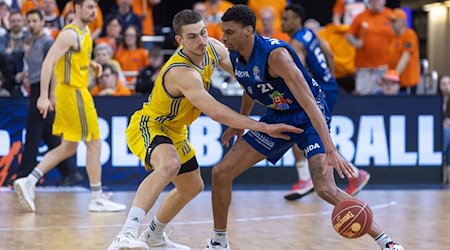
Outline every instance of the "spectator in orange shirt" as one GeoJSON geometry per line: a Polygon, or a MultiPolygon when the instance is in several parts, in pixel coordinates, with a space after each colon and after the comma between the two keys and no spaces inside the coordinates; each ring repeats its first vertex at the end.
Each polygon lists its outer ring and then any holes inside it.
{"type": "Polygon", "coordinates": [[[345,24],[346,25],[350,25],[353,21],[355,17],[365,10],[367,5],[368,5],[368,0],[336,0],[332,10],[333,14],[332,19],[333,23],[337,25],[345,24]]]}
{"type": "Polygon", "coordinates": [[[132,3],[132,8],[134,13],[139,16],[142,20],[142,33],[145,35],[154,35],[154,27],[153,10],[152,6],[158,5],[161,1],[162,0],[133,0],[132,3]]]}
{"type": "Polygon", "coordinates": [[[207,0],[203,3],[205,4],[208,18],[204,20],[206,21],[206,20],[211,23],[219,23],[221,22],[221,18],[226,11],[228,9],[234,5],[230,2],[225,0],[207,0]]]}
{"type": "Polygon", "coordinates": [[[141,43],[141,35],[137,27],[133,25],[126,27],[124,34],[124,38],[116,54],[115,59],[119,62],[126,77],[127,82],[126,86],[131,89],[135,89],[136,78],[140,70],[141,70],[150,64],[148,53],[146,49],[142,48],[141,43]]]}
{"type": "Polygon", "coordinates": [[[369,0],[369,8],[356,17],[352,23],[346,37],[352,45],[356,48],[355,65],[357,69],[355,83],[355,94],[364,95],[370,95],[380,90],[379,79],[383,76],[387,69],[388,59],[388,46],[393,33],[389,18],[392,11],[385,7],[385,0],[369,0]]]}
{"type": "MultiPolygon", "coordinates": [[[[99,6],[97,6],[96,16],[94,20],[88,24],[88,26],[90,30],[92,39],[95,40],[99,37],[103,26],[103,14],[99,6]]],[[[74,12],[73,5],[73,1],[71,0],[66,3],[66,4],[64,8],[63,7],[62,15],[65,16],[67,12],[74,12]]]]}
{"type": "Polygon", "coordinates": [[[128,96],[132,94],[132,93],[128,88],[124,87],[118,77],[118,73],[115,68],[115,67],[109,64],[102,65],[103,71],[102,75],[99,77],[97,86],[95,86],[91,91],[92,96],[128,96]]]}
{"type": "Polygon", "coordinates": [[[287,0],[248,0],[247,4],[250,9],[255,13],[257,18],[256,27],[256,32],[261,33],[263,27],[261,17],[261,10],[269,7],[273,9],[274,13],[274,21],[273,26],[275,30],[281,30],[281,17],[287,4],[287,0]]]}
{"type": "MultiPolygon", "coordinates": [[[[43,0],[25,0],[24,2],[23,0],[20,11],[21,12],[23,16],[24,15],[28,12],[33,9],[42,9],[43,5],[43,0]]],[[[58,8],[55,4],[54,9],[54,11],[58,16],[60,13],[58,8]]]]}
{"type": "MultiPolygon", "coordinates": [[[[97,45],[94,50],[94,61],[101,65],[106,64],[112,65],[115,68],[118,73],[119,80],[123,83],[127,82],[126,81],[125,77],[121,68],[120,63],[113,59],[114,55],[113,49],[107,44],[106,43],[102,43],[102,44],[97,45]]],[[[90,67],[90,71],[89,88],[91,88],[96,85],[95,73],[95,69],[92,67],[90,67]]]]}
{"type": "Polygon", "coordinates": [[[218,40],[220,40],[222,36],[222,31],[220,26],[219,23],[216,23],[209,21],[208,13],[206,7],[206,5],[202,2],[196,2],[193,6],[193,11],[194,11],[203,17],[209,37],[212,37],[218,40]]]}
{"type": "Polygon", "coordinates": [[[276,30],[274,27],[275,16],[274,15],[274,11],[272,8],[269,7],[261,9],[260,14],[262,25],[262,30],[260,34],[260,35],[268,37],[277,38],[275,39],[286,41],[284,42],[288,42],[291,40],[290,39],[289,35],[285,33],[280,30],[276,30]]]}
{"type": "Polygon", "coordinates": [[[123,21],[121,17],[117,15],[113,16],[108,16],[107,20],[105,22],[105,32],[104,32],[106,35],[97,39],[96,44],[97,45],[104,43],[108,44],[113,50],[114,54],[117,50],[118,44],[121,38],[121,34],[123,25],[123,21]]]}
{"type": "Polygon", "coordinates": [[[43,0],[42,5],[42,10],[44,18],[46,30],[47,34],[48,34],[55,40],[60,31],[63,27],[63,24],[58,12],[55,11],[55,7],[57,10],[57,5],[56,0],[43,0]]]}
{"type": "Polygon", "coordinates": [[[414,94],[416,91],[416,86],[418,85],[420,77],[419,50],[418,38],[415,31],[407,27],[406,20],[406,14],[402,9],[398,8],[393,11],[391,17],[393,30],[395,34],[389,45],[389,68],[394,69],[400,74],[400,81],[401,91],[410,94],[414,94]]]}

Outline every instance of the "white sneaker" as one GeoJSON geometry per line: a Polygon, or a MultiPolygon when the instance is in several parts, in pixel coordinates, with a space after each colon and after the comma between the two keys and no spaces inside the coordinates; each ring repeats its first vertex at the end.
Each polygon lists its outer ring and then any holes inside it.
{"type": "Polygon", "coordinates": [[[28,212],[35,212],[35,205],[34,201],[35,195],[35,186],[31,184],[28,182],[26,177],[22,178],[20,178],[15,180],[13,184],[14,188],[15,191],[23,208],[28,212]]]}
{"type": "Polygon", "coordinates": [[[187,246],[182,245],[174,242],[169,239],[168,235],[164,232],[161,238],[157,240],[150,239],[150,237],[149,233],[150,229],[146,229],[139,237],[139,240],[145,242],[149,247],[148,249],[169,250],[179,249],[180,250],[189,250],[191,249],[187,246]]]}
{"type": "Polygon", "coordinates": [[[126,210],[126,206],[122,204],[111,201],[106,197],[101,197],[95,200],[91,200],[89,206],[89,211],[94,212],[118,212],[126,210]]]}
{"type": "Polygon", "coordinates": [[[142,250],[146,250],[148,249],[147,244],[141,241],[137,240],[137,235],[136,235],[131,232],[120,232],[114,239],[110,246],[106,249],[109,250],[121,250],[125,249],[142,250]]]}
{"type": "Polygon", "coordinates": [[[230,249],[228,242],[226,247],[222,247],[220,244],[215,242],[213,244],[212,240],[208,240],[208,242],[206,248],[203,250],[231,250],[231,247],[230,249]]]}
{"type": "Polygon", "coordinates": [[[390,243],[387,243],[385,248],[382,249],[385,250],[405,250],[403,246],[402,248],[402,246],[398,244],[393,242],[388,242],[390,243]]]}

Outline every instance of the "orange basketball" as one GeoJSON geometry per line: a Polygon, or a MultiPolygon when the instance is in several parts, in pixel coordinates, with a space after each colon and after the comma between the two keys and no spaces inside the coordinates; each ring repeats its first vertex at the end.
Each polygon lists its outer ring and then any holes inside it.
{"type": "Polygon", "coordinates": [[[350,198],[342,201],[337,204],[333,210],[332,215],[332,223],[335,230],[342,236],[348,238],[357,238],[362,236],[367,233],[370,229],[372,225],[373,216],[370,208],[367,203],[354,198],[350,198]]]}

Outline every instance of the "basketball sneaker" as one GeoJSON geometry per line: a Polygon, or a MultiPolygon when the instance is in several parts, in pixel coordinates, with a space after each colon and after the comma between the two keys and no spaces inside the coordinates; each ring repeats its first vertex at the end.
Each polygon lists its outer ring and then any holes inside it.
{"type": "Polygon", "coordinates": [[[147,244],[149,248],[148,249],[169,250],[173,250],[177,249],[182,250],[190,250],[190,247],[184,245],[178,244],[169,239],[169,235],[164,232],[160,239],[151,239],[150,234],[150,230],[149,228],[143,232],[142,233],[139,237],[139,240],[146,243],[147,244]]]}
{"type": "Polygon", "coordinates": [[[290,201],[299,199],[308,194],[314,191],[314,188],[313,183],[311,178],[307,179],[309,180],[298,180],[292,187],[291,191],[284,196],[285,199],[290,201]]]}
{"type": "Polygon", "coordinates": [[[344,191],[346,192],[350,195],[353,196],[357,195],[364,187],[368,182],[370,178],[370,174],[367,171],[359,169],[359,173],[358,177],[349,179],[349,184],[346,190],[344,191]]]}
{"type": "Polygon", "coordinates": [[[106,249],[109,250],[121,250],[125,249],[142,250],[147,250],[148,248],[147,244],[144,242],[138,240],[136,235],[131,232],[120,232],[114,239],[110,246],[106,249]]]}
{"type": "Polygon", "coordinates": [[[114,202],[109,200],[109,197],[102,195],[100,198],[91,200],[89,206],[89,211],[94,212],[118,212],[122,211],[126,209],[126,206],[122,204],[114,202]]]}
{"type": "Polygon", "coordinates": [[[398,244],[393,242],[388,242],[390,243],[387,243],[385,248],[381,249],[384,250],[404,250],[404,246],[403,248],[402,246],[398,244]]]}
{"type": "Polygon", "coordinates": [[[28,182],[26,177],[22,178],[20,178],[15,180],[13,184],[14,188],[15,191],[23,208],[28,212],[35,212],[35,205],[34,201],[35,195],[35,186],[32,184],[28,182]]]}
{"type": "Polygon", "coordinates": [[[230,249],[228,242],[226,247],[223,247],[219,244],[221,243],[213,242],[211,241],[213,240],[208,240],[208,243],[205,249],[203,250],[231,250],[231,247],[230,249]]]}

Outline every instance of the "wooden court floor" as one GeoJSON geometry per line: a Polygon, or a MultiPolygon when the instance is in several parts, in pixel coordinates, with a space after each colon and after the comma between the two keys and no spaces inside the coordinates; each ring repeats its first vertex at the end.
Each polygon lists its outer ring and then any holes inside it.
{"type": "MultiPolygon", "coordinates": [[[[370,236],[364,236],[358,239],[346,240],[333,231],[330,220],[332,206],[322,201],[314,194],[295,202],[288,202],[283,199],[284,191],[235,191],[230,212],[229,233],[230,244],[233,250],[279,250],[283,249],[308,250],[358,250],[379,249],[370,236]]],[[[115,235],[119,232],[128,212],[114,213],[88,213],[89,192],[61,192],[53,193],[38,191],[36,201],[37,213],[23,213],[14,192],[0,192],[0,249],[53,250],[106,249],[115,235]]],[[[450,249],[450,190],[364,190],[357,197],[367,201],[371,206],[376,220],[392,238],[399,242],[408,250],[418,250],[427,249],[440,250],[450,249]]],[[[171,238],[175,241],[189,246],[193,249],[203,249],[207,238],[211,237],[212,219],[210,200],[210,192],[203,192],[186,207],[174,220],[168,228],[173,228],[171,238]]],[[[134,192],[117,192],[112,199],[131,205],[134,192]]],[[[148,225],[150,218],[156,212],[152,209],[146,219],[145,224],[141,229],[148,225]]],[[[165,194],[163,193],[157,204],[165,194]]]]}

